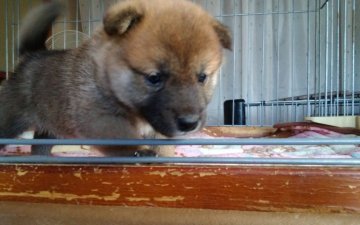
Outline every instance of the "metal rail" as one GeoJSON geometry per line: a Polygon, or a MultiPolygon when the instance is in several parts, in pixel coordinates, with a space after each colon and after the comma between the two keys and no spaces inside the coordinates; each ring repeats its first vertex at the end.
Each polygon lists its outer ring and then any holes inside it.
{"type": "Polygon", "coordinates": [[[102,145],[111,146],[122,146],[152,145],[360,145],[360,137],[358,138],[328,138],[324,139],[308,138],[280,138],[272,139],[268,138],[244,139],[198,139],[120,139],[51,139],[0,139],[0,144],[5,145],[93,145],[104,146],[102,145]]]}
{"type": "Polygon", "coordinates": [[[293,159],[263,158],[211,158],[191,157],[187,158],[167,157],[59,157],[37,156],[23,156],[21,157],[0,157],[0,164],[61,164],[98,165],[107,165],[130,164],[191,164],[212,165],[216,164],[229,165],[282,165],[305,166],[360,166],[360,159],[309,159],[305,158],[293,159]]]}

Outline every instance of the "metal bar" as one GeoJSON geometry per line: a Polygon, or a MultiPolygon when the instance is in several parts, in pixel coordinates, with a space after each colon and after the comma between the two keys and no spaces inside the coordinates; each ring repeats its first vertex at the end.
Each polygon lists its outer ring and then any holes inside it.
{"type": "MultiPolygon", "coordinates": [[[[321,97],[321,49],[321,41],[320,37],[321,31],[321,18],[320,11],[319,9],[315,15],[315,84],[317,84],[318,96],[317,101],[318,99],[317,111],[318,109],[317,115],[321,117],[321,103],[320,105],[321,97]]],[[[316,5],[316,9],[321,0],[315,1],[316,5]]],[[[316,89],[315,91],[314,95],[315,93],[316,95],[316,89]]]]}
{"type": "Polygon", "coordinates": [[[91,36],[91,28],[92,22],[91,24],[92,12],[92,1],[89,1],[88,4],[88,35],[91,36]]]}
{"type": "MultiPolygon", "coordinates": [[[[0,9],[0,20],[1,26],[5,25],[6,24],[1,24],[5,22],[5,13],[2,13],[4,12],[2,11],[6,9],[0,9]]],[[[6,42],[5,41],[5,40],[3,41],[3,38],[5,38],[4,35],[0,35],[0,49],[4,48],[3,47],[3,44],[6,44],[2,42],[6,42]]],[[[4,67],[3,66],[3,60],[0,60],[0,70],[4,70],[6,68],[4,67]]]]}
{"type": "MultiPolygon", "coordinates": [[[[340,57],[341,53],[340,52],[341,34],[340,31],[341,33],[340,26],[341,28],[340,13],[340,4],[339,0],[337,2],[337,16],[336,14],[337,22],[337,58],[336,60],[337,64],[337,68],[336,87],[336,94],[337,92],[336,101],[337,99],[338,100],[340,95],[339,94],[341,72],[340,65],[341,65],[340,62],[341,61],[340,57]]],[[[338,102],[337,100],[336,108],[336,116],[339,116],[339,106],[338,102]]]]}
{"type": "MultiPolygon", "coordinates": [[[[249,106],[259,106],[262,104],[266,106],[270,106],[272,104],[276,102],[276,103],[280,103],[284,105],[290,105],[294,103],[292,102],[297,102],[297,104],[305,105],[309,103],[311,104],[309,105],[314,105],[318,104],[319,101],[317,100],[311,100],[307,101],[306,99],[304,100],[293,100],[295,101],[287,100],[274,100],[266,102],[261,101],[257,102],[247,103],[244,105],[249,106]]],[[[340,99],[336,101],[339,103],[344,104],[346,103],[341,99],[340,99]]],[[[355,103],[360,103],[360,98],[355,98],[355,103]]],[[[321,101],[324,102],[324,100],[321,101]]],[[[329,99],[328,102],[330,101],[329,99]]]]}
{"type": "Polygon", "coordinates": [[[274,103],[272,103],[271,106],[271,124],[275,124],[275,120],[274,117],[275,119],[274,108],[274,103]]]}
{"type": "MultiPolygon", "coordinates": [[[[344,41],[343,46],[344,44],[343,51],[343,67],[344,71],[343,78],[343,98],[344,102],[346,101],[347,83],[347,78],[348,74],[347,67],[348,60],[347,59],[347,52],[348,42],[347,38],[348,34],[348,27],[347,29],[348,23],[347,25],[348,8],[347,1],[344,1],[344,41]]],[[[345,104],[343,108],[343,114],[344,116],[347,115],[347,105],[345,104]]]]}
{"type": "Polygon", "coordinates": [[[15,5],[16,1],[12,1],[12,6],[11,25],[12,41],[11,45],[12,47],[12,63],[11,61],[12,67],[12,71],[16,70],[15,69],[15,53],[16,49],[15,40],[15,22],[14,24],[15,18],[15,5]]]}
{"type": "Polygon", "coordinates": [[[327,4],[329,1],[330,0],[326,0],[320,7],[320,10],[324,8],[327,4]]]}
{"type": "Polygon", "coordinates": [[[246,115],[247,115],[245,119],[246,119],[246,125],[251,125],[251,118],[253,117],[249,116],[252,114],[250,113],[251,111],[250,107],[246,107],[246,112],[247,110],[246,115]]]}
{"type": "MultiPolygon", "coordinates": [[[[263,103],[264,99],[264,91],[265,90],[264,86],[265,68],[265,27],[265,16],[267,15],[262,15],[262,66],[260,76],[260,99],[263,103]]],[[[265,116],[264,112],[264,108],[262,104],[260,106],[260,115],[259,113],[260,119],[259,123],[262,127],[264,124],[265,116]]],[[[263,1],[263,9],[265,12],[266,5],[266,1],[263,1]]]]}
{"type": "Polygon", "coordinates": [[[58,22],[59,23],[68,23],[66,24],[72,23],[76,23],[77,21],[80,22],[85,22],[83,23],[87,22],[86,23],[90,22],[92,23],[97,22],[101,22],[101,20],[99,19],[94,19],[91,18],[87,19],[83,19],[85,20],[81,19],[77,20],[76,19],[72,20],[73,19],[67,19],[66,22],[62,21],[58,22]]]}
{"type": "Polygon", "coordinates": [[[17,39],[16,48],[17,56],[19,56],[19,52],[20,36],[20,3],[19,1],[21,0],[17,0],[16,2],[17,8],[17,39]]]}
{"type": "MultiPolygon", "coordinates": [[[[217,124],[219,125],[223,125],[225,121],[221,122],[219,121],[221,121],[220,117],[221,113],[221,107],[223,103],[223,97],[222,99],[223,94],[222,90],[222,86],[223,68],[223,64],[220,68],[220,69],[218,77],[219,81],[218,86],[218,98],[217,117],[217,124]]],[[[218,19],[222,22],[223,22],[223,18],[224,4],[223,0],[221,0],[220,5],[221,3],[220,19],[218,19]]],[[[224,117],[223,115],[223,117],[222,120],[224,117]]],[[[234,38],[236,38],[235,36],[234,38]]],[[[234,50],[235,52],[235,49],[234,50]]]]}
{"type": "Polygon", "coordinates": [[[10,78],[9,77],[9,51],[8,28],[8,0],[5,0],[5,21],[4,19],[5,23],[5,65],[6,79],[10,78]]]}
{"type": "MultiPolygon", "coordinates": [[[[277,42],[277,65],[276,84],[276,97],[275,95],[276,101],[276,122],[279,122],[280,107],[278,98],[279,100],[280,78],[280,14],[276,14],[278,15],[277,17],[278,21],[277,22],[277,32],[276,36],[277,42]]],[[[280,10],[280,6],[279,1],[281,0],[278,0],[277,3],[277,7],[278,7],[277,11],[279,12],[280,10]]]]}
{"type": "Polygon", "coordinates": [[[63,49],[66,49],[67,47],[67,13],[64,13],[63,18],[63,49]]]}
{"type": "Polygon", "coordinates": [[[95,164],[99,165],[104,164],[147,164],[210,164],[245,165],[295,165],[299,166],[304,165],[333,166],[360,166],[360,159],[311,159],[305,158],[291,159],[269,158],[223,158],[193,157],[182,158],[178,157],[58,157],[36,156],[25,156],[15,157],[9,156],[11,157],[0,157],[0,164],[73,164],[81,164],[90,165],[95,164]]]}
{"type": "MultiPolygon", "coordinates": [[[[232,125],[234,125],[235,121],[235,100],[235,82],[236,64],[236,58],[237,46],[237,33],[236,20],[237,16],[233,17],[233,31],[234,35],[233,46],[233,65],[232,84],[232,125]]],[[[235,15],[235,0],[233,0],[233,12],[235,15]]]]}
{"type": "MultiPolygon", "coordinates": [[[[335,6],[334,1],[331,1],[331,46],[330,67],[331,68],[330,75],[330,91],[333,92],[334,86],[333,88],[334,74],[335,73],[334,66],[334,44],[334,34],[335,36],[334,28],[335,22],[334,11],[335,9],[334,4],[335,6]]],[[[334,108],[333,95],[330,95],[330,116],[333,116],[334,114],[334,108]]]]}
{"type": "MultiPolygon", "coordinates": [[[[283,14],[296,14],[311,13],[315,13],[319,11],[316,9],[314,10],[303,10],[297,11],[291,12],[293,11],[287,12],[277,12],[255,13],[243,13],[229,14],[225,14],[221,16],[225,17],[242,16],[251,16],[266,15],[283,14]]],[[[217,15],[215,15],[215,17],[220,17],[217,15]]]]}
{"type": "Polygon", "coordinates": [[[10,145],[101,145],[112,146],[123,145],[127,146],[150,145],[356,145],[360,144],[360,137],[358,138],[328,138],[324,139],[308,138],[278,138],[274,139],[266,138],[262,138],[250,139],[246,138],[242,139],[0,139],[0,144],[10,145]]]}
{"type": "Polygon", "coordinates": [[[259,124],[259,117],[260,113],[259,112],[261,109],[262,104],[260,103],[256,109],[256,124],[259,124]]]}
{"type": "MultiPolygon", "coordinates": [[[[292,121],[288,118],[292,117],[290,116],[291,106],[290,108],[288,104],[286,107],[286,120],[284,121],[292,121]]],[[[291,105],[293,104],[292,102],[291,105]]]]}
{"type": "Polygon", "coordinates": [[[75,43],[76,49],[79,45],[79,0],[76,0],[76,10],[75,29],[76,32],[75,37],[75,43]]]}
{"type": "MultiPolygon", "coordinates": [[[[290,63],[291,71],[291,75],[290,79],[291,83],[291,87],[290,93],[292,102],[291,104],[293,107],[294,98],[294,88],[295,90],[294,83],[295,78],[294,65],[294,44],[295,34],[294,36],[295,28],[295,21],[294,14],[291,14],[291,51],[291,65],[290,63]]],[[[296,1],[292,0],[292,12],[296,11],[295,10],[295,2],[296,1]]],[[[290,109],[290,114],[292,114],[292,110],[293,108],[292,106],[290,109]]]]}
{"type": "Polygon", "coordinates": [[[328,107],[327,103],[328,97],[327,92],[328,94],[328,85],[329,67],[329,29],[329,19],[330,21],[329,14],[329,5],[327,5],[326,8],[326,25],[325,50],[325,103],[324,116],[328,116],[328,107]]]}
{"type": "MultiPolygon", "coordinates": [[[[249,17],[247,17],[247,51],[246,56],[247,60],[246,65],[247,70],[246,72],[247,76],[246,95],[246,102],[251,102],[250,95],[250,78],[252,74],[250,73],[252,72],[250,67],[251,63],[252,62],[250,58],[252,57],[251,52],[251,40],[254,40],[250,37],[252,36],[250,30],[250,19],[253,19],[249,17]]],[[[246,124],[248,125],[252,125],[252,117],[248,116],[252,114],[250,114],[250,109],[251,108],[247,107],[248,110],[246,115],[246,124]]],[[[246,5],[247,7],[247,11],[249,11],[249,3],[248,1],[246,5]]]]}
{"type": "Polygon", "coordinates": [[[356,24],[355,19],[356,13],[356,9],[355,0],[352,0],[352,92],[351,111],[351,115],[353,116],[355,113],[355,52],[356,46],[355,42],[356,24]]]}
{"type": "MultiPolygon", "coordinates": [[[[307,81],[307,116],[311,116],[310,98],[310,61],[311,60],[310,57],[310,15],[311,14],[307,13],[307,57],[307,73],[306,77],[307,81]]],[[[310,5],[310,0],[307,1],[307,7],[309,11],[310,5]]]]}
{"type": "Polygon", "coordinates": [[[51,29],[51,37],[52,35],[51,42],[51,49],[54,50],[55,48],[55,30],[54,28],[56,23],[61,23],[56,21],[52,24],[51,29]]]}

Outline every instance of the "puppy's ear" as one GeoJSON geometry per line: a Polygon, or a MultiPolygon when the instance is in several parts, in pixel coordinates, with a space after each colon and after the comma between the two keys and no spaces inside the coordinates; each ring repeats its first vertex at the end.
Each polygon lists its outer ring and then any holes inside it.
{"type": "Polygon", "coordinates": [[[219,39],[223,47],[227,49],[232,50],[232,40],[230,32],[230,30],[225,26],[219,22],[215,20],[213,24],[213,27],[218,36],[219,39]]]}
{"type": "Polygon", "coordinates": [[[109,35],[121,35],[126,33],[127,32],[135,25],[139,22],[143,15],[143,14],[140,9],[133,5],[125,5],[127,6],[120,7],[116,7],[116,6],[110,9],[105,15],[103,20],[104,28],[105,32],[109,35]]]}

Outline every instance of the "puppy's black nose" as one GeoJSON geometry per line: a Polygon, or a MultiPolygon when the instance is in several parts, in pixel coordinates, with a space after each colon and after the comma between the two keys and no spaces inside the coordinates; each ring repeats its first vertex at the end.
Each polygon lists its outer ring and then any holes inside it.
{"type": "Polygon", "coordinates": [[[199,124],[200,118],[198,115],[187,115],[189,116],[184,116],[177,118],[177,125],[179,130],[185,132],[191,131],[197,128],[198,124],[199,124]]]}

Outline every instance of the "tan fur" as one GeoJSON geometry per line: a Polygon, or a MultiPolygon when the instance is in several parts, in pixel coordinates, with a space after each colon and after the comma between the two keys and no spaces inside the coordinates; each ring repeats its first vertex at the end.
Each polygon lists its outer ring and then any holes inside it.
{"type": "MultiPolygon", "coordinates": [[[[147,74],[157,72],[157,63],[167,60],[168,66],[172,74],[171,82],[187,87],[197,85],[196,74],[203,69],[210,77],[203,89],[203,99],[199,99],[199,104],[205,105],[210,101],[217,79],[217,72],[222,62],[222,47],[230,48],[231,42],[228,30],[198,6],[187,1],[141,0],[133,0],[113,6],[107,13],[105,17],[105,27],[118,27],[118,32],[111,32],[117,35],[109,36],[103,29],[95,36],[96,48],[103,49],[102,54],[98,54],[94,57],[99,59],[98,65],[109,72],[101,74],[109,74],[109,81],[117,97],[125,102],[129,101],[128,95],[134,93],[139,100],[147,97],[145,90],[141,81],[134,92],[119,87],[128,85],[135,86],[137,82],[129,78],[134,76],[129,70],[129,66],[147,74]],[[132,16],[137,24],[129,31],[123,28],[128,26],[132,16]],[[124,24],[118,22],[125,18],[124,24]],[[124,71],[120,75],[118,71],[124,71]]],[[[179,97],[173,99],[176,105],[190,104],[179,97]]],[[[183,113],[191,113],[191,106],[184,106],[183,113]]]]}

